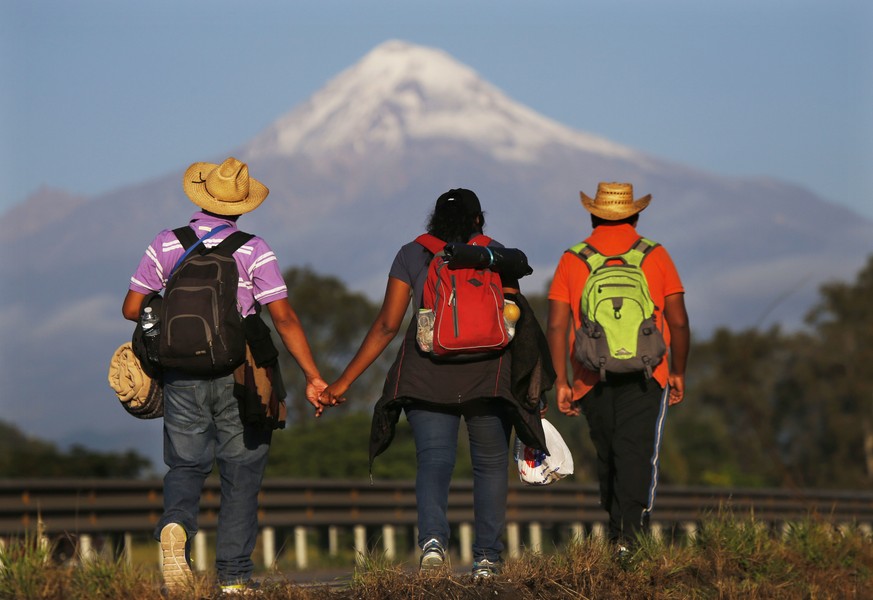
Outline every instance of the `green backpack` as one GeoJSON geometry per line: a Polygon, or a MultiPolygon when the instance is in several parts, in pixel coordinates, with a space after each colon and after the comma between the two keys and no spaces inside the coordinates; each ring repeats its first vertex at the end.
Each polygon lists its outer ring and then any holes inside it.
{"type": "Polygon", "coordinates": [[[567,250],[586,263],[590,273],[583,290],[580,305],[582,325],[575,333],[575,356],[585,367],[600,374],[600,379],[605,382],[607,372],[617,373],[645,372],[647,377],[651,377],[655,366],[661,361],[666,353],[666,345],[655,319],[656,307],[651,297],[647,281],[641,267],[644,260],[658,244],[641,236],[625,253],[615,256],[605,256],[592,246],[583,242],[567,250]]]}

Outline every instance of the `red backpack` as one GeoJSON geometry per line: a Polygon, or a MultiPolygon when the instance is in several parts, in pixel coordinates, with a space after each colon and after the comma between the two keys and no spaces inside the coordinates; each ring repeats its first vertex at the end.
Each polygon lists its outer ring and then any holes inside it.
{"type": "MultiPolygon", "coordinates": [[[[436,357],[449,357],[460,354],[469,359],[471,354],[486,354],[503,349],[510,341],[503,316],[504,302],[503,286],[499,274],[489,269],[451,268],[445,258],[444,251],[446,243],[430,234],[423,234],[414,240],[435,255],[429,265],[423,292],[422,309],[432,309],[434,316],[432,354],[436,357]]],[[[486,247],[491,238],[480,234],[467,243],[486,247]]]]}

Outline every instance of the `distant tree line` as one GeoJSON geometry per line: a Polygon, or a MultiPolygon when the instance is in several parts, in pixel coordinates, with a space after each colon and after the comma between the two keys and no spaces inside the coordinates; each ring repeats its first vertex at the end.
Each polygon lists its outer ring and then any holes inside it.
{"type": "MultiPolygon", "coordinates": [[[[708,340],[693,340],[685,402],[669,410],[661,456],[661,479],[663,483],[722,486],[869,489],[873,482],[873,366],[873,255],[853,282],[824,285],[802,331],[718,329],[708,340]]],[[[369,476],[367,458],[371,408],[380,395],[386,371],[396,353],[396,342],[348,392],[349,403],[313,420],[311,406],[301,397],[302,379],[290,356],[283,352],[283,371],[288,389],[288,429],[275,432],[267,476],[356,478],[369,476]]],[[[293,304],[302,321],[324,377],[332,381],[356,351],[381,304],[348,289],[340,280],[295,267],[285,273],[293,304]]],[[[132,451],[122,454],[96,453],[77,446],[64,453],[52,445],[27,438],[10,425],[0,424],[0,477],[69,476],[134,477],[148,473],[149,462],[132,451]]],[[[547,417],[558,427],[574,454],[577,481],[594,481],[594,457],[584,418],[567,418],[556,410],[553,399],[547,417]]],[[[414,445],[403,417],[392,445],[374,464],[374,478],[414,478],[414,445]]],[[[541,323],[545,325],[548,304],[544,294],[525,292],[541,323]]],[[[462,447],[455,477],[470,477],[468,452],[462,447]]]]}
{"type": "Polygon", "coordinates": [[[96,478],[136,478],[148,473],[152,465],[148,459],[132,450],[121,453],[93,451],[81,445],[73,445],[67,450],[61,450],[54,444],[26,435],[12,424],[0,420],[0,478],[45,478],[49,477],[96,478]]]}
{"type": "MultiPolygon", "coordinates": [[[[854,282],[826,284],[806,319],[807,329],[797,332],[719,329],[707,340],[693,342],[686,401],[669,412],[662,452],[662,479],[665,483],[721,486],[784,486],[830,488],[869,488],[873,482],[873,366],[873,255],[854,282]]],[[[273,475],[325,477],[366,477],[370,409],[380,394],[385,372],[396,351],[390,348],[368,373],[370,379],[357,382],[348,393],[349,404],[327,412],[318,423],[309,417],[310,409],[297,395],[288,400],[295,416],[287,431],[275,435],[270,471],[273,475]]],[[[302,318],[326,378],[336,375],[360,343],[380,305],[346,290],[340,281],[293,268],[286,273],[293,304],[302,318]]],[[[546,415],[562,433],[576,458],[576,480],[593,482],[593,451],[584,419],[564,417],[553,406],[546,415]]],[[[395,443],[374,463],[374,477],[412,477],[415,450],[402,418],[395,443]]],[[[543,293],[526,293],[541,323],[545,325],[548,303],[543,293]]],[[[460,460],[455,476],[469,474],[469,462],[460,460]]],[[[300,383],[289,377],[290,390],[300,390],[300,383]]],[[[289,364],[286,373],[297,371],[289,364]]]]}

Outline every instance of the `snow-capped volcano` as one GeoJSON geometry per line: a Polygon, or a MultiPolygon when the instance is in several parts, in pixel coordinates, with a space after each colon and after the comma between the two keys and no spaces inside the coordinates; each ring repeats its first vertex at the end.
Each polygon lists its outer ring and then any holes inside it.
{"type": "Polygon", "coordinates": [[[642,159],[641,155],[631,149],[592,135],[578,132],[547,118],[512,100],[494,86],[486,82],[472,69],[460,63],[443,51],[394,40],[379,45],[354,65],[337,76],[305,103],[282,117],[247,145],[243,154],[251,161],[265,156],[322,155],[339,152],[362,155],[375,149],[389,153],[402,151],[410,141],[464,140],[475,148],[486,151],[497,159],[528,162],[537,158],[543,148],[557,144],[606,156],[642,159]]]}

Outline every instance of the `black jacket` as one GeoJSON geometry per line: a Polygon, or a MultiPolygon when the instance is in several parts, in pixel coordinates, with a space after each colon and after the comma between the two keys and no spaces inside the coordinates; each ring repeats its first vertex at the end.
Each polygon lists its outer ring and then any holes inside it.
{"type": "MultiPolygon", "coordinates": [[[[526,445],[547,452],[539,411],[541,402],[545,404],[545,393],[553,387],[555,374],[552,364],[545,335],[525,297],[519,293],[515,299],[521,310],[521,316],[516,325],[515,335],[507,350],[511,367],[511,394],[497,399],[507,402],[516,434],[526,445]]],[[[394,436],[396,424],[404,405],[419,401],[414,397],[396,396],[397,383],[403,363],[403,351],[415,351],[407,348],[401,351],[388,373],[381,398],[375,405],[371,426],[369,455],[371,471],[374,459],[388,448],[394,436]]],[[[410,334],[408,330],[404,344],[410,343],[410,334]]],[[[414,329],[415,322],[409,326],[414,329]]]]}

